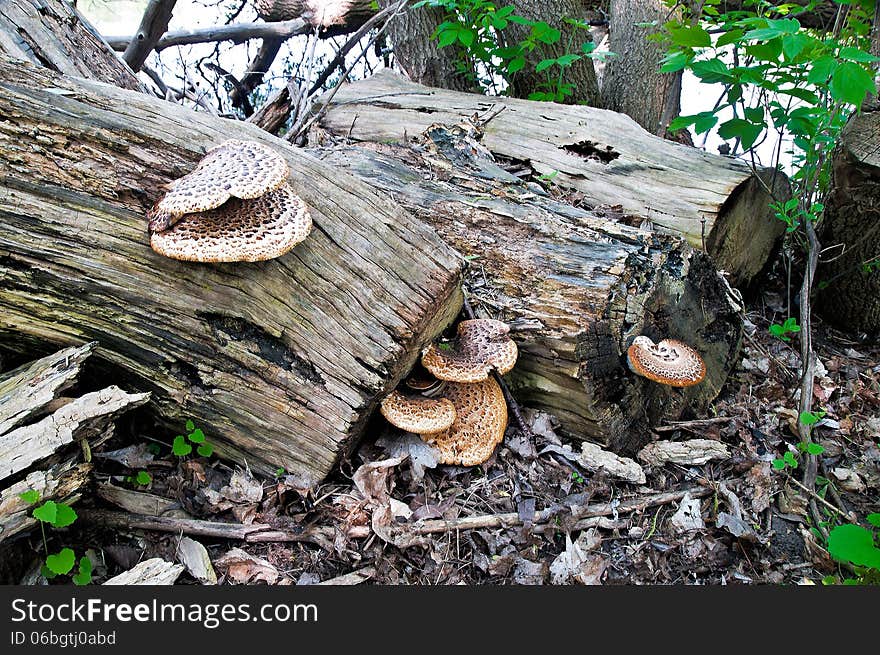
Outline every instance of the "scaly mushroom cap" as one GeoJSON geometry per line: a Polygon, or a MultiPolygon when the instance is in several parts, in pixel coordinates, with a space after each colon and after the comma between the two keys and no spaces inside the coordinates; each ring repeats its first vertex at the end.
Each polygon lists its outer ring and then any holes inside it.
{"type": "Polygon", "coordinates": [[[452,426],[456,416],[455,408],[452,402],[445,398],[436,399],[416,396],[408,396],[394,390],[381,402],[380,412],[391,424],[406,431],[418,434],[425,434],[434,433],[446,430],[452,426]]]}
{"type": "Polygon", "coordinates": [[[156,204],[148,214],[151,232],[166,230],[186,214],[202,212],[219,207],[231,198],[254,199],[281,187],[289,175],[289,168],[283,157],[275,151],[257,142],[234,140],[228,140],[207,153],[192,172],[167,184],[167,192],[156,204]]]}
{"type": "Polygon", "coordinates": [[[444,397],[453,403],[455,411],[455,421],[449,429],[439,433],[423,435],[423,439],[434,445],[440,452],[440,463],[454,465],[471,466],[481,464],[490,458],[497,445],[503,440],[508,420],[506,403],[501,388],[494,378],[489,378],[483,381],[474,383],[448,383],[444,391],[444,397]]]}
{"type": "Polygon", "coordinates": [[[516,343],[508,337],[509,328],[504,322],[488,319],[474,319],[460,322],[457,328],[457,336],[454,343],[446,347],[433,344],[428,347],[422,357],[421,364],[439,379],[455,382],[471,383],[486,380],[493,368],[503,375],[511,370],[516,363],[518,351],[516,343]]]}
{"type": "Polygon", "coordinates": [[[706,367],[699,353],[684,342],[672,339],[665,339],[656,344],[648,337],[637,336],[627,351],[627,362],[632,371],[653,381],[676,387],[686,387],[696,385],[704,379],[706,372],[706,367]]]}
{"type": "Polygon", "coordinates": [[[188,214],[166,231],[153,233],[150,238],[151,246],[156,252],[172,259],[202,262],[262,261],[281,256],[305,239],[311,230],[312,220],[304,203],[287,184],[278,189],[253,200],[232,199],[215,209],[199,213],[188,214]]]}

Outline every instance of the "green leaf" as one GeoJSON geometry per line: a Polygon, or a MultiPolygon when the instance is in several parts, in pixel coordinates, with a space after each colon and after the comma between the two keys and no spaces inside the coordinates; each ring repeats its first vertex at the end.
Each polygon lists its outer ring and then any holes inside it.
{"type": "Polygon", "coordinates": [[[716,42],[716,47],[722,47],[730,44],[739,42],[744,37],[744,32],[739,29],[731,29],[720,36],[716,42]]]}
{"type": "Polygon", "coordinates": [[[861,104],[867,94],[875,89],[874,78],[863,66],[853,62],[843,62],[832,72],[830,87],[832,97],[837,100],[857,106],[861,104]]]}
{"type": "Polygon", "coordinates": [[[518,57],[513,59],[508,63],[507,70],[509,74],[515,73],[523,69],[526,63],[524,57],[518,57]]]}
{"type": "Polygon", "coordinates": [[[74,523],[77,518],[77,515],[73,508],[63,503],[58,503],[56,506],[56,519],[52,524],[57,528],[61,528],[66,527],[74,523]]]}
{"type": "Polygon", "coordinates": [[[19,494],[19,498],[24,502],[30,505],[39,502],[40,498],[40,492],[33,489],[31,489],[19,494]]]}
{"type": "Polygon", "coordinates": [[[880,569],[880,550],[875,546],[872,532],[864,527],[852,524],[837,526],[828,534],[828,551],[836,560],[847,561],[859,566],[866,566],[880,569]]]}
{"type": "Polygon", "coordinates": [[[818,422],[819,418],[815,413],[811,412],[801,412],[799,415],[799,421],[804,425],[809,426],[813,425],[818,422]]]}
{"type": "Polygon", "coordinates": [[[194,443],[203,443],[205,440],[205,435],[201,429],[196,429],[187,435],[189,440],[194,443]]]}
{"type": "Polygon", "coordinates": [[[537,63],[535,67],[535,71],[539,73],[544,71],[552,66],[556,63],[556,59],[545,59],[537,63]]]}
{"type": "Polygon", "coordinates": [[[718,118],[713,112],[702,112],[697,116],[699,117],[695,122],[694,127],[697,134],[705,133],[712,129],[718,123],[718,118]]]}
{"type": "Polygon", "coordinates": [[[726,64],[721,59],[715,58],[713,59],[694,62],[691,67],[692,72],[702,81],[708,84],[731,81],[733,78],[726,64]]]}
{"type": "Polygon", "coordinates": [[[777,459],[772,460],[772,467],[777,470],[781,470],[785,469],[786,465],[786,464],[785,460],[777,458],[777,459]]]}
{"type": "Polygon", "coordinates": [[[455,43],[458,38],[458,30],[448,29],[439,33],[438,38],[438,44],[440,48],[447,47],[455,43]]]}
{"type": "Polygon", "coordinates": [[[50,500],[45,502],[44,504],[39,507],[34,509],[32,513],[33,517],[40,521],[51,524],[55,523],[57,515],[57,506],[55,502],[50,500]]]}
{"type": "Polygon", "coordinates": [[[880,527],[880,513],[872,513],[867,515],[866,520],[872,525],[876,527],[880,527]]]}
{"type": "Polygon", "coordinates": [[[679,51],[670,54],[664,57],[661,61],[660,73],[667,73],[676,72],[685,68],[689,62],[690,58],[687,53],[683,51],[679,51]]]}
{"type": "Polygon", "coordinates": [[[192,446],[188,444],[182,435],[175,436],[172,446],[172,452],[177,456],[184,456],[189,455],[192,451],[192,446]]]}
{"type": "Polygon", "coordinates": [[[782,49],[786,59],[790,61],[795,59],[804,49],[811,39],[806,34],[793,34],[784,36],[782,40],[782,49]]]}
{"type": "Polygon", "coordinates": [[[849,61],[865,63],[871,63],[877,61],[879,58],[858,48],[852,47],[843,47],[838,51],[838,56],[842,59],[849,61]]]}
{"type": "Polygon", "coordinates": [[[741,140],[743,149],[748,150],[756,141],[764,129],[764,125],[755,125],[755,124],[740,118],[733,118],[720,125],[718,131],[719,136],[725,140],[737,138],[741,140]]]}
{"type": "Polygon", "coordinates": [[[565,67],[569,66],[582,58],[576,54],[567,54],[562,56],[561,56],[556,60],[558,65],[565,67]]]}
{"type": "Polygon", "coordinates": [[[784,454],[783,458],[786,464],[793,468],[797,468],[798,464],[797,460],[793,454],[789,451],[784,454]]]}
{"type": "Polygon", "coordinates": [[[91,561],[87,556],[83,556],[79,562],[78,573],[74,576],[72,578],[73,583],[77,586],[86,586],[92,581],[92,571],[93,569],[91,561]]]}
{"type": "Polygon", "coordinates": [[[186,421],[186,425],[185,426],[187,431],[190,432],[194,430],[195,426],[194,421],[190,419],[186,421]]]}
{"type": "Polygon", "coordinates": [[[687,47],[711,47],[711,38],[708,32],[704,29],[698,26],[684,26],[686,27],[669,28],[669,33],[674,44],[678,46],[687,47]]]}
{"type": "Polygon", "coordinates": [[[818,57],[815,61],[814,61],[806,79],[811,83],[816,84],[824,84],[834,72],[838,66],[838,62],[831,56],[818,57]]]}
{"type": "Polygon", "coordinates": [[[746,107],[743,111],[745,118],[752,123],[762,125],[764,124],[764,107],[746,107]]]}
{"type": "Polygon", "coordinates": [[[794,19],[785,19],[781,20],[766,20],[767,27],[751,30],[745,34],[745,38],[755,40],[766,40],[773,39],[788,34],[796,34],[800,29],[800,23],[794,19]]]}
{"type": "Polygon", "coordinates": [[[148,485],[152,482],[152,478],[150,474],[146,471],[140,470],[134,480],[140,485],[144,486],[148,485]]]}
{"type": "Polygon", "coordinates": [[[197,453],[201,456],[206,457],[210,457],[213,453],[214,450],[212,445],[208,443],[201,443],[197,449],[197,453]]]}
{"type": "Polygon", "coordinates": [[[819,444],[815,443],[808,443],[807,446],[807,452],[812,455],[820,455],[825,452],[825,448],[819,444]]]}
{"type": "Polygon", "coordinates": [[[473,31],[466,29],[460,29],[457,36],[459,41],[468,49],[473,43],[475,39],[475,35],[473,31]]]}
{"type": "Polygon", "coordinates": [[[746,54],[753,56],[757,61],[777,62],[782,52],[782,38],[775,38],[764,43],[759,43],[745,47],[746,54]]]}
{"type": "Polygon", "coordinates": [[[52,573],[61,575],[69,573],[75,563],[75,554],[73,550],[69,548],[63,548],[60,552],[46,557],[46,566],[52,573]]]}
{"type": "Polygon", "coordinates": [[[52,571],[44,564],[41,566],[40,573],[41,575],[48,580],[55,578],[58,574],[52,571]]]}

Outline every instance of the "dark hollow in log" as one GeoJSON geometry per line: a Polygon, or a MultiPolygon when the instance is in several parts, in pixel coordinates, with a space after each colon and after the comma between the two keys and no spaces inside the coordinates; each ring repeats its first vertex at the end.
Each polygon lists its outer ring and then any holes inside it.
{"type": "Polygon", "coordinates": [[[389,193],[405,207],[420,216],[470,261],[465,286],[478,313],[507,321],[520,348],[519,361],[506,378],[519,401],[557,416],[569,437],[594,439],[619,452],[633,454],[650,439],[650,426],[690,413],[700,415],[717,395],[736,362],[742,331],[741,318],[728,297],[729,288],[706,256],[679,239],[610,222],[590,212],[556,200],[534,183],[526,183],[497,165],[465,129],[435,126],[408,146],[377,144],[329,148],[318,152],[327,163],[355,174],[389,193]],[[630,373],[623,356],[631,338],[640,335],[681,338],[700,350],[709,372],[703,383],[685,390],[662,386],[630,373]]]}
{"type": "Polygon", "coordinates": [[[68,348],[0,375],[0,542],[36,523],[30,514],[31,504],[20,496],[27,491],[38,491],[40,501],[56,500],[71,503],[75,501],[91,470],[80,441],[87,441],[90,447],[99,446],[113,435],[113,421],[116,416],[147,401],[150,394],[129,394],[115,386],[73,398],[60,398],[60,393],[74,384],[84,362],[94,349],[94,342],[78,347],[68,348]]]}
{"type": "Polygon", "coordinates": [[[433,123],[455,125],[476,116],[486,120],[482,142],[493,154],[512,159],[582,194],[584,203],[613,217],[622,215],[637,225],[648,220],[659,229],[684,236],[692,246],[708,250],[719,268],[729,273],[732,284],[746,286],[764,267],[784,227],[770,212],[767,185],[773,185],[779,198],[789,196],[788,182],[783,174],[762,170],[759,181],[744,162],[708,153],[649,134],[626,115],[598,109],[461,93],[417,85],[392,72],[382,71],[366,80],[345,85],[334,97],[321,125],[331,133],[366,142],[395,142],[421,133],[433,123]]]}
{"type": "Polygon", "coordinates": [[[819,283],[819,311],[826,320],[847,330],[880,334],[880,111],[854,115],[844,130],[833,159],[832,189],[828,199],[821,239],[828,263],[821,266],[817,276],[819,283]]]}
{"type": "Polygon", "coordinates": [[[9,349],[98,341],[97,357],[127,373],[132,387],[152,393],[151,408],[164,423],[177,432],[188,418],[203,428],[220,454],[269,474],[281,466],[308,486],[324,477],[344,451],[355,444],[379,399],[409,370],[423,346],[441,331],[459,312],[462,259],[426,226],[370,186],[311,157],[251,125],[210,116],[141,94],[90,81],[67,78],[0,56],[0,234],[0,347],[9,349]],[[263,263],[201,265],[162,258],[149,248],[144,215],[169,181],[191,170],[207,149],[229,138],[259,140],[284,155],[291,168],[290,184],[309,207],[315,226],[307,239],[284,257],[263,263]]]}

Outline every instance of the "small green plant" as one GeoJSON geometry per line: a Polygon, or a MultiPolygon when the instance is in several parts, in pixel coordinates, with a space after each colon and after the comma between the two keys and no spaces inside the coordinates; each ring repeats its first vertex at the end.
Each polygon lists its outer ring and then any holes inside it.
{"type": "Polygon", "coordinates": [[[145,486],[149,485],[152,481],[152,477],[147,471],[139,470],[136,475],[132,476],[126,476],[125,481],[132,484],[136,484],[141,486],[145,486]]]}
{"type": "MultiPolygon", "coordinates": [[[[880,513],[872,513],[867,516],[867,521],[873,526],[873,530],[854,524],[847,524],[836,526],[829,532],[827,548],[832,557],[837,560],[851,564],[854,568],[857,577],[844,579],[842,584],[880,584],[880,543],[876,529],[880,527],[880,513]]],[[[833,576],[829,576],[823,582],[830,584],[836,583],[837,579],[833,576]]]]}
{"type": "Polygon", "coordinates": [[[275,478],[279,478],[283,477],[286,473],[286,469],[283,467],[278,467],[275,472],[275,478]]]}
{"type": "Polygon", "coordinates": [[[801,328],[797,323],[797,319],[793,317],[789,317],[781,324],[775,324],[770,325],[769,330],[770,334],[778,338],[783,341],[790,342],[791,338],[788,334],[794,334],[800,332],[801,328]]]}
{"type": "Polygon", "coordinates": [[[210,457],[213,453],[213,446],[206,439],[205,435],[201,429],[196,427],[192,420],[188,420],[185,427],[187,432],[186,436],[182,435],[177,435],[174,439],[172,445],[172,453],[180,458],[191,454],[193,449],[191,444],[195,444],[197,454],[204,457],[210,457]]]}
{"type": "Polygon", "coordinates": [[[577,472],[572,472],[571,476],[574,481],[579,484],[585,484],[586,480],[577,472]]]}
{"type": "MultiPolygon", "coordinates": [[[[63,528],[71,525],[77,520],[77,515],[74,509],[65,503],[48,500],[32,510],[31,514],[40,524],[44,549],[46,556],[44,564],[41,569],[42,575],[48,579],[52,579],[58,576],[70,573],[76,563],[75,552],[70,548],[63,548],[57,553],[49,554],[48,544],[45,525],[50,525],[55,528],[63,528]]],[[[91,580],[91,561],[84,555],[79,561],[79,571],[72,579],[75,585],[87,585],[91,580]]],[[[29,505],[36,505],[40,500],[40,493],[36,490],[30,489],[20,494],[19,498],[29,505]]]]}

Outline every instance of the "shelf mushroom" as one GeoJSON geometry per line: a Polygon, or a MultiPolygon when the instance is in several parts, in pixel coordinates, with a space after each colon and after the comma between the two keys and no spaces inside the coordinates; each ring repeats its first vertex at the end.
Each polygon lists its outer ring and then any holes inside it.
{"type": "Polygon", "coordinates": [[[635,373],[658,383],[676,387],[688,387],[698,384],[704,379],[706,372],[705,363],[697,351],[684,342],[673,339],[665,339],[656,344],[647,336],[637,336],[627,350],[627,360],[629,368],[635,373]]]}
{"type": "Polygon", "coordinates": [[[517,359],[517,346],[509,337],[509,328],[504,322],[487,319],[473,319],[459,322],[456,338],[452,344],[433,344],[425,350],[420,364],[406,381],[407,393],[395,390],[382,401],[381,412],[393,425],[417,434],[437,449],[440,464],[471,466],[481,464],[490,458],[497,445],[503,440],[508,421],[507,405],[500,385],[490,374],[494,368],[501,375],[511,370],[517,359]],[[452,408],[452,421],[443,428],[428,429],[428,425],[449,419],[448,407],[452,408]]]}
{"type": "Polygon", "coordinates": [[[287,183],[289,169],[285,160],[276,152],[257,142],[228,140],[207,153],[192,172],[168,184],[166,193],[148,213],[151,247],[158,253],[174,259],[203,262],[262,261],[281,256],[307,237],[312,227],[311,217],[305,204],[287,183]]]}
{"type": "Polygon", "coordinates": [[[457,336],[452,344],[431,344],[423,354],[421,362],[424,367],[440,380],[463,383],[473,383],[486,380],[493,369],[502,375],[511,370],[516,362],[518,351],[516,343],[509,337],[509,326],[500,321],[489,319],[473,319],[460,322],[457,327],[457,336]]]}

